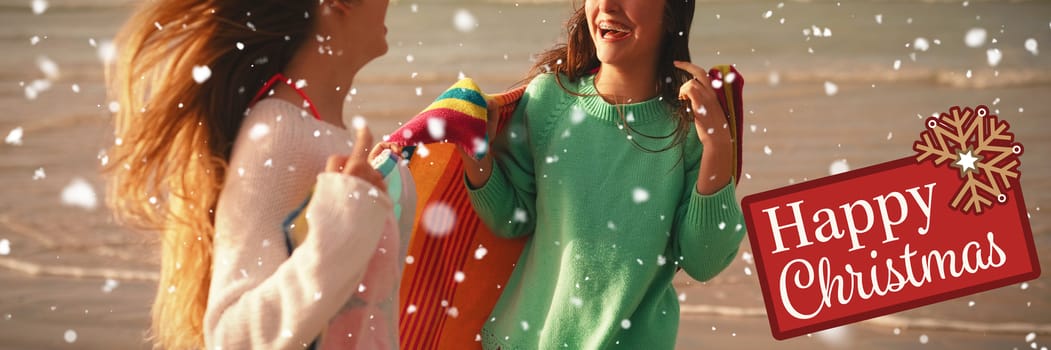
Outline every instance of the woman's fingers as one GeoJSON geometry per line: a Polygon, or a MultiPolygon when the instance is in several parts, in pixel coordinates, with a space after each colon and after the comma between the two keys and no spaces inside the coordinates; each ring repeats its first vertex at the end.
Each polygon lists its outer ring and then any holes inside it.
{"type": "Polygon", "coordinates": [[[725,114],[706,71],[700,67],[688,62],[674,61],[676,67],[691,74],[693,78],[684,83],[680,88],[679,95],[680,100],[688,100],[690,104],[690,109],[693,114],[694,123],[702,142],[709,137],[717,134],[721,136],[727,132],[728,121],[724,118],[725,114]]]}
{"type": "Polygon", "coordinates": [[[675,66],[677,68],[685,71],[694,77],[707,77],[707,72],[702,68],[696,65],[689,62],[683,61],[674,61],[673,63],[675,66]]]}
{"type": "Polygon", "coordinates": [[[363,126],[357,129],[357,137],[353,148],[350,155],[333,155],[328,158],[325,171],[332,172],[338,172],[350,176],[357,177],[378,188],[385,191],[386,187],[381,174],[377,170],[373,169],[369,162],[369,147],[372,143],[372,136],[368,128],[363,126]]]}
{"type": "Polygon", "coordinates": [[[342,172],[344,168],[345,163],[349,160],[349,156],[336,154],[329,156],[325,169],[326,172],[342,172]]]}
{"type": "Polygon", "coordinates": [[[373,149],[369,152],[368,159],[373,159],[385,150],[390,150],[392,154],[400,155],[403,149],[401,145],[391,142],[379,142],[373,146],[373,149]]]}

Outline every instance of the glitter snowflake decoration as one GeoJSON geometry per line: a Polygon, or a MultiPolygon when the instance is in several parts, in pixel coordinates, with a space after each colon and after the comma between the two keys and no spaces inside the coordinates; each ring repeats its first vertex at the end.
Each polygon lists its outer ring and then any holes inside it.
{"type": "Polygon", "coordinates": [[[957,169],[963,182],[949,205],[953,208],[965,212],[971,211],[979,215],[985,208],[994,206],[994,200],[999,203],[1004,203],[1008,200],[1005,192],[1017,184],[1020,174],[1018,168],[1021,164],[1019,158],[1023,151],[1021,144],[1014,142],[1014,134],[1008,131],[1009,127],[1008,123],[989,113],[988,107],[982,105],[974,109],[968,108],[952,107],[949,112],[927,119],[926,124],[927,129],[920,134],[920,140],[914,143],[913,148],[917,152],[916,159],[918,163],[929,159],[937,166],[942,166],[947,162],[949,167],[957,169]]]}

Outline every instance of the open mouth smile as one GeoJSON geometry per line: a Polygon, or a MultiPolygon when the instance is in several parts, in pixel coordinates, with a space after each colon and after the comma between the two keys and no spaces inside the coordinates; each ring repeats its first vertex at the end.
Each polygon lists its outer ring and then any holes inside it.
{"type": "Polygon", "coordinates": [[[602,21],[598,23],[599,34],[600,38],[610,41],[616,41],[629,37],[633,30],[626,25],[612,21],[602,21]]]}

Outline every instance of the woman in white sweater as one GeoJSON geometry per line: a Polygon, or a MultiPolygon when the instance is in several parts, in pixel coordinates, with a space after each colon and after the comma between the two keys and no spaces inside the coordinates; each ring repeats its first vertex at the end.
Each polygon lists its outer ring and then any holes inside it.
{"type": "MultiPolygon", "coordinates": [[[[123,222],[161,233],[161,275],[152,314],[151,341],[159,348],[258,349],[301,348],[308,346],[348,348],[397,348],[397,287],[401,263],[398,227],[382,176],[367,163],[367,151],[373,140],[363,122],[355,121],[356,139],[346,130],[342,117],[343,103],[358,70],[387,51],[384,21],[388,0],[156,0],[142,3],[117,36],[119,59],[107,72],[111,95],[121,104],[115,118],[115,144],[109,151],[110,205],[123,222]],[[307,210],[308,235],[293,251],[282,224],[313,190],[307,210]]],[[[396,198],[414,206],[412,196],[396,198]]]]}

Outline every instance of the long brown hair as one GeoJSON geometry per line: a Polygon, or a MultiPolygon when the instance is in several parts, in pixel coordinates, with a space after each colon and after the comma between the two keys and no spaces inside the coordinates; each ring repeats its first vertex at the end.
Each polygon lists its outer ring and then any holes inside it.
{"type": "Polygon", "coordinates": [[[109,161],[103,168],[109,179],[107,202],[121,222],[140,229],[161,232],[161,271],[157,294],[152,309],[151,337],[155,347],[178,349],[203,347],[203,320],[210,286],[214,227],[214,208],[223,183],[230,152],[250,99],[272,75],[282,71],[312,29],[318,5],[316,1],[288,0],[156,0],[143,2],[116,36],[119,56],[113,66],[107,67],[107,88],[120,109],[115,114],[115,145],[108,150],[109,161]]]}
{"type": "MultiPolygon", "coordinates": [[[[691,78],[689,74],[676,68],[672,61],[690,61],[689,42],[689,35],[695,8],[695,0],[665,0],[662,22],[663,26],[663,33],[660,46],[660,54],[657,61],[658,96],[675,111],[677,126],[673,132],[663,136],[647,135],[633,129],[621,114],[622,123],[629,132],[652,138],[669,138],[673,140],[665,147],[658,150],[645,150],[659,152],[672,148],[684,141],[693,123],[692,115],[686,109],[687,105],[678,102],[679,87],[691,78]]],[[[566,24],[567,42],[559,44],[537,56],[537,60],[528,73],[525,82],[541,74],[555,73],[556,80],[563,90],[572,93],[563,85],[560,75],[565,75],[573,83],[600,67],[601,63],[598,59],[595,46],[590,35],[585,8],[585,4],[581,3],[566,24]]],[[[642,146],[633,140],[638,147],[642,146]]]]}

